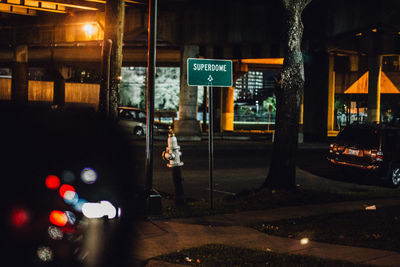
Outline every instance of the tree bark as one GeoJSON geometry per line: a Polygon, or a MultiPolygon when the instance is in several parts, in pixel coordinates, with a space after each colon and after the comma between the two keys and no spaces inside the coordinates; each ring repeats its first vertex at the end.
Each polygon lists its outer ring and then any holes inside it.
{"type": "Polygon", "coordinates": [[[304,85],[304,69],[303,58],[301,50],[301,42],[303,31],[303,25],[301,20],[301,16],[304,9],[311,0],[281,0],[284,7],[286,28],[285,53],[285,57],[283,67],[279,78],[276,83],[276,99],[277,103],[275,132],[270,165],[269,173],[262,187],[292,189],[296,187],[296,157],[298,142],[298,126],[300,111],[301,97],[304,85]]]}
{"type": "Polygon", "coordinates": [[[105,9],[105,22],[104,39],[102,53],[102,78],[100,94],[99,108],[100,112],[105,112],[112,120],[117,120],[118,114],[118,109],[120,97],[121,68],[122,64],[122,56],[123,34],[124,26],[125,4],[125,0],[114,0],[112,1],[107,1],[105,9]],[[110,49],[111,54],[106,50],[110,49]],[[110,62],[108,67],[107,62],[110,62]],[[107,76],[108,78],[108,85],[107,82],[107,76]]]}

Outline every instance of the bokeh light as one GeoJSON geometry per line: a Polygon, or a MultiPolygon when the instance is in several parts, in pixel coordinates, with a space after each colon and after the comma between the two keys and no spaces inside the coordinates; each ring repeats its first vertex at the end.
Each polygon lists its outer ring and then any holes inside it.
{"type": "Polygon", "coordinates": [[[104,214],[102,206],[100,203],[95,203],[87,202],[82,205],[82,212],[85,217],[90,218],[100,218],[104,216],[104,214]]]}
{"type": "Polygon", "coordinates": [[[301,245],[305,245],[309,243],[309,238],[302,238],[300,241],[301,245]]]}
{"type": "Polygon", "coordinates": [[[96,171],[91,168],[84,168],[80,173],[82,181],[87,184],[92,184],[96,182],[98,176],[96,172],[96,171]]]}
{"type": "Polygon", "coordinates": [[[121,217],[122,213],[122,210],[119,206],[117,209],[117,217],[121,217]]]}
{"type": "Polygon", "coordinates": [[[104,210],[105,215],[110,219],[114,219],[116,217],[117,213],[117,209],[108,201],[100,201],[100,203],[102,206],[104,210]]]}
{"type": "Polygon", "coordinates": [[[67,190],[64,194],[63,200],[64,198],[65,203],[70,205],[74,205],[79,201],[79,197],[77,193],[73,191],[68,190],[68,192],[67,190]]]}
{"type": "Polygon", "coordinates": [[[68,223],[68,218],[66,214],[63,211],[55,210],[51,212],[49,218],[51,223],[57,226],[63,227],[64,226],[68,223]]]}
{"type": "Polygon", "coordinates": [[[70,211],[65,211],[65,213],[66,217],[67,215],[68,223],[72,225],[73,223],[74,225],[76,221],[76,217],[74,213],[70,211]]]}
{"type": "Polygon", "coordinates": [[[49,247],[43,246],[44,247],[39,247],[37,250],[37,255],[40,260],[44,262],[49,262],[53,260],[53,252],[49,247]]]}
{"type": "Polygon", "coordinates": [[[21,208],[16,208],[12,210],[10,214],[10,218],[12,226],[16,228],[22,228],[28,224],[30,218],[28,213],[25,209],[21,208]]]}
{"type": "Polygon", "coordinates": [[[62,179],[65,183],[70,183],[74,181],[75,179],[75,175],[72,171],[68,170],[64,170],[61,175],[62,179]]]}
{"type": "Polygon", "coordinates": [[[82,208],[82,212],[85,217],[90,218],[101,218],[107,215],[108,219],[112,219],[116,217],[117,213],[117,209],[108,201],[101,201],[96,203],[92,203],[88,202],[83,204],[82,208]]]}
{"type": "Polygon", "coordinates": [[[69,191],[76,192],[75,188],[73,186],[66,184],[64,184],[60,187],[59,192],[60,196],[63,198],[65,198],[66,191],[67,192],[69,191]]]}
{"type": "Polygon", "coordinates": [[[83,204],[88,202],[87,200],[80,198],[79,198],[76,204],[73,205],[74,209],[79,212],[83,211],[82,210],[82,208],[83,204]]]}
{"type": "Polygon", "coordinates": [[[46,178],[45,183],[47,188],[52,190],[56,190],[60,185],[60,180],[57,176],[53,175],[48,175],[46,178]]]}
{"type": "Polygon", "coordinates": [[[63,233],[58,227],[54,226],[49,226],[48,229],[48,233],[51,239],[56,240],[60,240],[62,239],[64,235],[63,233]]]}

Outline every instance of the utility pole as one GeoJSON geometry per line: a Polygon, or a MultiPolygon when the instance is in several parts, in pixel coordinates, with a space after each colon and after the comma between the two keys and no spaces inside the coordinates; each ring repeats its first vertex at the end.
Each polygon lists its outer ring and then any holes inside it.
{"type": "Polygon", "coordinates": [[[161,213],[161,204],[160,196],[153,192],[153,135],[154,113],[154,92],[155,82],[156,60],[156,47],[157,11],[157,0],[149,0],[148,35],[148,58],[147,81],[146,108],[146,151],[145,174],[145,191],[147,203],[147,209],[148,213],[161,213]]]}

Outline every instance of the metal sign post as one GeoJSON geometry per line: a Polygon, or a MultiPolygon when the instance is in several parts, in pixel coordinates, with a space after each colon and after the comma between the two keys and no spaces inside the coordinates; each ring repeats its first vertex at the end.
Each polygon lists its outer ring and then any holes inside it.
{"type": "Polygon", "coordinates": [[[213,87],[208,85],[209,99],[208,105],[209,109],[209,191],[210,210],[214,208],[213,202],[214,181],[213,176],[214,163],[213,162],[213,125],[214,121],[213,116],[213,87]]]}
{"type": "Polygon", "coordinates": [[[147,204],[146,208],[148,213],[161,213],[161,207],[157,207],[160,205],[154,205],[152,199],[155,194],[152,194],[153,180],[153,134],[154,112],[154,89],[156,61],[156,44],[157,40],[156,36],[157,22],[157,0],[149,0],[148,37],[148,54],[147,83],[146,106],[146,150],[145,173],[145,192],[147,204]],[[152,206],[158,206],[155,208],[152,206]]]}
{"type": "Polygon", "coordinates": [[[208,105],[209,111],[209,191],[210,210],[214,208],[214,198],[213,194],[214,190],[214,184],[213,171],[214,167],[213,156],[213,128],[214,124],[213,105],[213,87],[232,87],[232,61],[230,60],[207,59],[189,58],[187,61],[187,80],[189,86],[207,86],[209,97],[208,105]]]}

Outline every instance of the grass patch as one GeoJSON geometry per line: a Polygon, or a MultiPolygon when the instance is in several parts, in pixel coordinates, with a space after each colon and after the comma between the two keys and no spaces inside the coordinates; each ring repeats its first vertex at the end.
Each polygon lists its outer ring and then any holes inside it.
{"type": "Polygon", "coordinates": [[[195,266],[286,266],[315,266],[313,267],[321,266],[344,266],[348,267],[355,266],[370,266],[368,265],[361,265],[348,262],[332,260],[326,260],[311,256],[296,255],[280,253],[276,253],[271,251],[266,251],[243,248],[221,245],[211,244],[195,248],[187,249],[154,258],[155,260],[159,260],[177,264],[181,264],[195,266]]]}
{"type": "Polygon", "coordinates": [[[320,215],[308,217],[283,220],[261,224],[254,227],[258,230],[268,234],[299,239],[307,237],[311,240],[330,243],[354,246],[388,250],[400,252],[400,206],[382,208],[375,210],[363,210],[356,212],[348,212],[336,214],[320,215]]]}
{"type": "MultiPolygon", "coordinates": [[[[393,197],[389,195],[376,194],[372,192],[349,192],[345,194],[338,194],[323,192],[298,189],[288,191],[286,190],[271,190],[266,188],[261,190],[253,191],[243,191],[237,195],[214,199],[214,209],[210,210],[209,201],[204,199],[200,200],[189,199],[186,205],[181,207],[174,206],[173,197],[174,196],[160,192],[163,199],[163,217],[168,218],[196,217],[216,214],[231,213],[243,211],[271,209],[287,206],[298,206],[318,203],[319,204],[344,201],[349,201],[393,197]]],[[[396,192],[395,196],[399,196],[398,192],[396,192]]]]}

